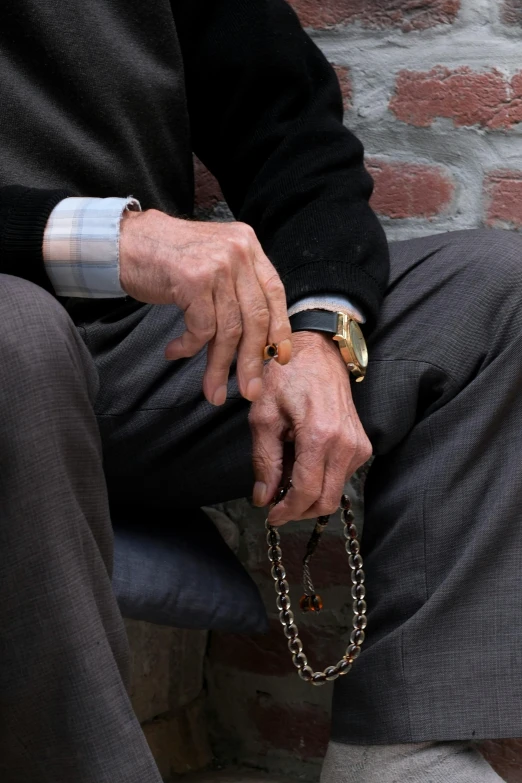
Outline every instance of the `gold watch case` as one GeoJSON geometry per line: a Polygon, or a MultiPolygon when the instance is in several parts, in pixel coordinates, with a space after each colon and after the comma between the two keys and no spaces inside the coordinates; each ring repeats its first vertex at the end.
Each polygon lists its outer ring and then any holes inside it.
{"type": "Polygon", "coordinates": [[[368,353],[366,343],[362,332],[358,323],[346,314],[338,312],[337,315],[337,332],[332,338],[338,343],[341,354],[350,372],[354,375],[356,382],[361,382],[365,376],[368,363],[368,353]]]}

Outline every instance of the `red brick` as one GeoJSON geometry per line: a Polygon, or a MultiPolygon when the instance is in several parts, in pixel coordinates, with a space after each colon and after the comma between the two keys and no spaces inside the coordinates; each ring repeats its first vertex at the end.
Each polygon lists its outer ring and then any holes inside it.
{"type": "Polygon", "coordinates": [[[195,179],[195,205],[201,209],[212,209],[216,204],[225,200],[222,193],[219,185],[216,179],[198,158],[194,157],[195,179]]]}
{"type": "Polygon", "coordinates": [[[455,188],[450,176],[443,168],[435,166],[397,162],[392,163],[371,159],[367,161],[368,169],[375,181],[375,189],[371,203],[376,212],[382,215],[396,219],[412,217],[420,217],[429,218],[445,212],[452,201],[455,188]]]}
{"type": "Polygon", "coordinates": [[[352,85],[349,68],[333,64],[333,66],[338,78],[343,98],[343,102],[345,110],[349,108],[351,104],[352,94],[352,85]]]}
{"type": "MultiPolygon", "coordinates": [[[[279,620],[271,620],[269,634],[253,636],[213,633],[210,655],[212,662],[243,671],[270,676],[285,676],[295,671],[287,645],[287,641],[279,620]]],[[[314,669],[323,669],[327,666],[335,664],[343,656],[347,642],[341,638],[342,628],[333,629],[317,624],[304,624],[301,614],[294,612],[299,628],[299,633],[305,653],[314,669]]]]}
{"type": "Polygon", "coordinates": [[[287,751],[301,758],[322,758],[326,752],[330,731],[330,718],[327,711],[316,705],[304,703],[297,703],[281,704],[276,702],[269,696],[265,694],[258,694],[257,699],[251,701],[249,711],[261,738],[266,746],[287,751]]]}
{"type": "Polygon", "coordinates": [[[478,126],[490,129],[508,129],[522,121],[522,77],[519,73],[510,80],[497,69],[485,72],[476,72],[467,67],[461,67],[453,71],[443,66],[438,66],[428,72],[401,71],[396,78],[395,93],[390,103],[390,109],[399,120],[418,127],[428,127],[437,118],[450,118],[456,126],[478,126]]]}
{"type": "Polygon", "coordinates": [[[505,0],[502,7],[501,14],[501,19],[505,24],[522,26],[522,0],[505,0]]]}
{"type": "Polygon", "coordinates": [[[509,226],[517,228],[522,227],[522,171],[498,170],[489,173],[486,178],[484,186],[487,202],[485,222],[487,226],[496,227],[509,226]]]}
{"type": "Polygon", "coordinates": [[[290,0],[305,27],[323,29],[347,23],[359,23],[366,27],[375,28],[400,28],[406,32],[418,29],[424,29],[442,24],[451,24],[456,20],[461,0],[290,0]]]}
{"type": "Polygon", "coordinates": [[[522,739],[510,739],[508,740],[498,740],[484,742],[482,748],[483,754],[498,774],[508,783],[522,783],[522,739]]]}

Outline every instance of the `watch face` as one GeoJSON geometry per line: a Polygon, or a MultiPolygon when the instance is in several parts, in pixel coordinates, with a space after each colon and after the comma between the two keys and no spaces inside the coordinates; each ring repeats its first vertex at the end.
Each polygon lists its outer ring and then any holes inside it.
{"type": "Polygon", "coordinates": [[[352,348],[356,358],[362,368],[366,368],[368,364],[368,354],[365,340],[362,332],[357,322],[352,320],[351,320],[349,325],[352,348]]]}

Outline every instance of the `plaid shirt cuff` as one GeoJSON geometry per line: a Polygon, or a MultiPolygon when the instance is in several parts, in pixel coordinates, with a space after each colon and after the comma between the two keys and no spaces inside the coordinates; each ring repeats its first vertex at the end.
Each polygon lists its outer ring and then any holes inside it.
{"type": "Polygon", "coordinates": [[[130,196],[126,198],[85,198],[71,197],[60,201],[51,213],[45,229],[43,243],[43,255],[46,272],[57,295],[68,297],[111,298],[127,296],[119,282],[119,239],[121,218],[125,210],[141,211],[141,206],[137,200],[130,196]]]}

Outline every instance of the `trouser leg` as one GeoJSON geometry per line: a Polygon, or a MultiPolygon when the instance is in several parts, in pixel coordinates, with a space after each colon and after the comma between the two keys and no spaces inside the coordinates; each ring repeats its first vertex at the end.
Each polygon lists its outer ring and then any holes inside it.
{"type": "Polygon", "coordinates": [[[330,742],[321,773],[321,783],[501,783],[501,779],[471,743],[459,741],[454,742],[406,744],[371,746],[350,745],[341,743],[330,742]]]}
{"type": "Polygon", "coordinates": [[[160,778],[124,688],[129,654],[124,627],[111,588],[112,535],[101,458],[101,444],[92,405],[97,389],[97,374],[89,355],[64,309],[40,288],[16,278],[0,275],[0,768],[0,780],[9,783],[159,783],[160,778]]]}
{"type": "Polygon", "coordinates": [[[333,713],[333,740],[357,744],[387,744],[522,736],[522,478],[520,464],[522,433],[522,237],[506,232],[462,232],[392,245],[392,277],[377,331],[370,340],[370,367],[366,381],[353,388],[359,413],[377,454],[366,483],[363,545],[368,597],[369,618],[365,648],[350,674],[336,683],[333,713]]]}

